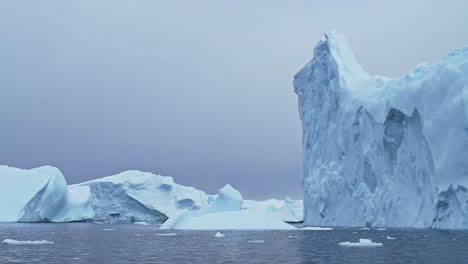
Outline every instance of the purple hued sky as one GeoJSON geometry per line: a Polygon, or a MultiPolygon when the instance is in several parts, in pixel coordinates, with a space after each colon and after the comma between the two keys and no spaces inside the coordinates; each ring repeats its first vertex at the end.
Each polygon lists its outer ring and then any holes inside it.
{"type": "Polygon", "coordinates": [[[437,60],[450,50],[468,44],[467,1],[175,1],[38,1],[4,0],[0,4],[0,164],[26,168],[49,164],[58,167],[71,184],[132,169],[173,176],[176,182],[214,193],[227,182],[242,192],[245,198],[301,198],[300,178],[301,168],[301,130],[292,80],[295,73],[312,58],[314,45],[322,38],[324,32],[334,29],[346,36],[360,63],[369,73],[397,77],[419,63],[437,60]]]}

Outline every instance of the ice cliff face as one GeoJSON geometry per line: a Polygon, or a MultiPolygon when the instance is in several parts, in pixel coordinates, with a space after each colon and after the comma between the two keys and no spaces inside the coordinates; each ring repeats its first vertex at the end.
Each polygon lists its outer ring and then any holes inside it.
{"type": "MultiPolygon", "coordinates": [[[[343,225],[409,227],[435,227],[435,213],[438,202],[436,188],[446,189],[449,183],[464,184],[468,181],[468,110],[468,48],[452,51],[442,61],[429,65],[421,65],[398,80],[368,75],[356,61],[345,39],[335,32],[330,32],[315,46],[314,57],[294,78],[294,89],[298,96],[299,110],[303,133],[303,168],[302,183],[304,195],[304,219],[306,225],[343,225]]],[[[439,218],[444,216],[440,210],[439,218]]]]}
{"type": "MultiPolygon", "coordinates": [[[[138,217],[139,220],[151,221],[160,220],[165,220],[166,216],[169,217],[185,209],[197,209],[204,208],[207,204],[208,197],[204,192],[191,187],[183,186],[175,183],[172,177],[161,176],[146,172],[134,171],[128,171],[115,175],[102,178],[79,184],[79,186],[89,186],[91,189],[91,202],[92,206],[96,212],[100,212],[98,218],[105,219],[110,213],[115,216],[123,220],[129,218],[122,215],[118,216],[116,212],[128,212],[129,210],[142,211],[143,207],[146,214],[162,213],[165,216],[151,219],[146,219],[138,217]],[[109,204],[113,204],[114,209],[109,209],[109,204]]],[[[133,215],[127,213],[128,216],[133,215]]]]}
{"type": "Polygon", "coordinates": [[[4,166],[0,166],[0,177],[1,181],[0,188],[0,200],[2,204],[0,212],[0,222],[43,222],[54,221],[55,216],[59,215],[62,209],[69,201],[67,185],[65,178],[57,168],[46,166],[29,170],[25,170],[4,166]]]}

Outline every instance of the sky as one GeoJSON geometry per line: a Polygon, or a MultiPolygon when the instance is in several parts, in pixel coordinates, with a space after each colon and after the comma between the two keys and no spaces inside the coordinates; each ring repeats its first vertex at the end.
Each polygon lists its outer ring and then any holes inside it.
{"type": "Polygon", "coordinates": [[[176,182],[214,193],[228,182],[240,191],[245,198],[257,199],[293,197],[297,199],[302,197],[300,182],[301,166],[301,127],[297,111],[297,99],[292,86],[293,76],[313,57],[313,48],[326,31],[334,29],[346,36],[359,62],[369,73],[393,77],[399,77],[418,63],[435,61],[452,49],[468,45],[467,1],[245,1],[152,1],[90,1],[39,1],[3,0],[0,6],[0,164],[28,169],[48,164],[58,167],[71,184],[135,169],[173,176],[176,182]]]}

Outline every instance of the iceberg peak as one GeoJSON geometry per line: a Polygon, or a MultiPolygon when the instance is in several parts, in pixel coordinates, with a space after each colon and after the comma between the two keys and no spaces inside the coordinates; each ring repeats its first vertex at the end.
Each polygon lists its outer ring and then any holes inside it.
{"type": "Polygon", "coordinates": [[[320,42],[316,47],[316,49],[320,47],[322,43],[326,45],[331,56],[336,64],[337,70],[339,76],[343,86],[349,89],[356,88],[355,86],[358,82],[368,78],[370,78],[370,76],[361,66],[357,61],[352,50],[349,45],[347,39],[336,31],[334,30],[325,33],[325,39],[320,42]]]}

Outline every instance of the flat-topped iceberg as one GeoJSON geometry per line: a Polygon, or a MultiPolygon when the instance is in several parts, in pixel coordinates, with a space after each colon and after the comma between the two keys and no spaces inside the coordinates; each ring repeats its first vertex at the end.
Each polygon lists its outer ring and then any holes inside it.
{"type": "Polygon", "coordinates": [[[186,230],[295,230],[296,228],[280,220],[270,217],[266,215],[249,211],[241,211],[242,207],[243,199],[240,193],[229,185],[221,189],[219,194],[212,205],[206,209],[197,212],[193,212],[186,210],[168,219],[161,227],[161,229],[186,230]]]}
{"type": "MultiPolygon", "coordinates": [[[[136,206],[140,205],[150,210],[146,213],[153,214],[149,211],[154,210],[169,217],[185,209],[198,209],[205,208],[208,203],[208,197],[204,192],[191,187],[183,186],[175,183],[172,177],[157,175],[147,172],[133,170],[123,172],[113,176],[109,176],[78,184],[80,186],[90,186],[92,195],[92,205],[95,211],[105,211],[110,213],[111,211],[106,209],[111,202],[110,199],[122,199],[136,206]],[[106,193],[111,195],[108,197],[103,197],[106,193]]],[[[141,219],[142,221],[147,220],[155,220],[153,219],[141,219]]],[[[118,209],[113,210],[118,212],[118,209]]]]}

